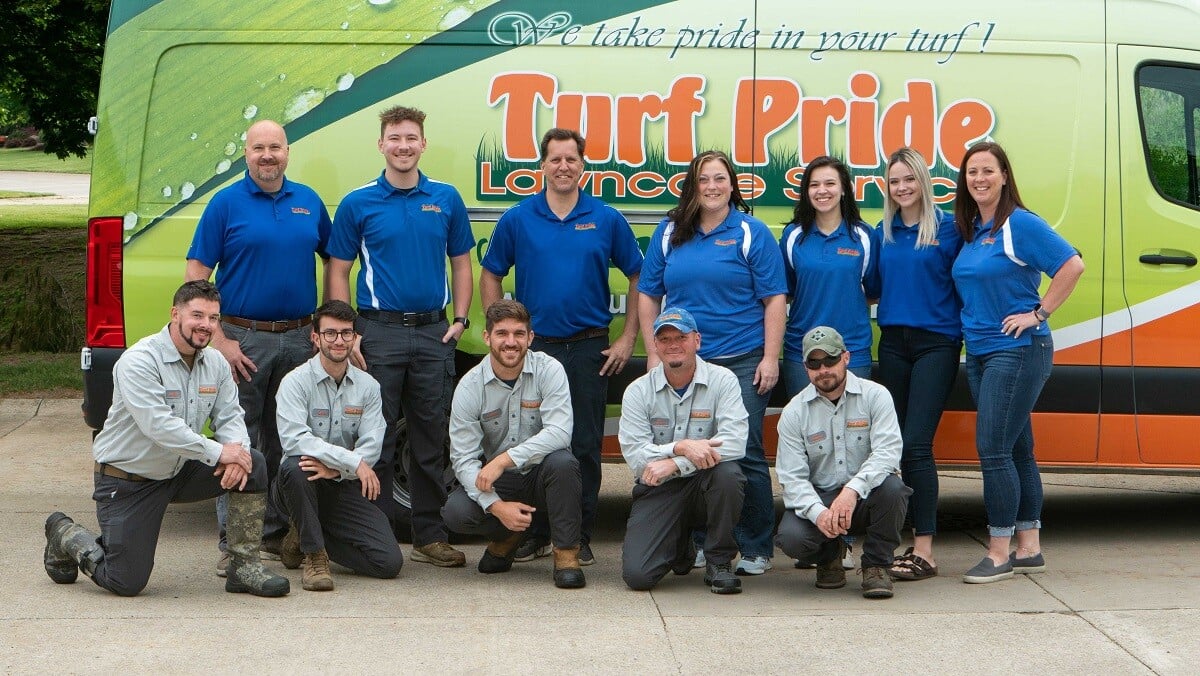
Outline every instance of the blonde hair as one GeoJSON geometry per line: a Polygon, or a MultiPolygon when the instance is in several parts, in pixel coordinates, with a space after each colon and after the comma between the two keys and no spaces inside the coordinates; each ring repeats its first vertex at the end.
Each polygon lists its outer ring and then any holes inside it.
{"type": "Polygon", "coordinates": [[[931,177],[924,158],[920,153],[908,147],[902,147],[889,156],[885,172],[885,197],[883,223],[883,232],[884,242],[893,243],[892,223],[895,216],[900,210],[898,203],[893,199],[890,189],[890,172],[893,165],[901,163],[911,170],[916,179],[921,193],[920,206],[920,217],[918,221],[918,235],[915,248],[921,248],[931,245],[936,239],[939,220],[939,210],[934,206],[931,177]]]}

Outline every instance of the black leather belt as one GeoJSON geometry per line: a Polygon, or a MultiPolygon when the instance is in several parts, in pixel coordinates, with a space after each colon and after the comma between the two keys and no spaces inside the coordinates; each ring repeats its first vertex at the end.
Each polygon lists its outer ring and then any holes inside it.
{"type": "Polygon", "coordinates": [[[391,324],[397,324],[408,327],[422,326],[441,322],[446,320],[444,309],[418,313],[402,313],[371,309],[360,309],[359,314],[365,318],[391,324]]]}
{"type": "Polygon", "coordinates": [[[222,315],[221,320],[226,323],[251,330],[275,333],[281,333],[300,328],[311,324],[312,320],[311,315],[292,320],[280,320],[272,321],[252,320],[234,316],[222,315]]]}
{"type": "Polygon", "coordinates": [[[130,473],[108,464],[96,462],[94,464],[94,472],[100,474],[111,477],[136,482],[145,482],[151,480],[141,476],[130,473]]]}
{"type": "Polygon", "coordinates": [[[554,337],[538,336],[543,342],[554,344],[575,342],[583,340],[601,337],[606,337],[610,334],[608,327],[598,327],[583,330],[570,336],[560,338],[554,337]]]}

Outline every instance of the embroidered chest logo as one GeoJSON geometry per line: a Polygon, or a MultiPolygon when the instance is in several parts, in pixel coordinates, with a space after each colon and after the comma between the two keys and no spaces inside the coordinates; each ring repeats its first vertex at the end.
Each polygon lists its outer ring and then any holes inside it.
{"type": "Polygon", "coordinates": [[[732,246],[737,244],[737,239],[718,239],[714,241],[714,245],[723,247],[732,246]]]}
{"type": "Polygon", "coordinates": [[[987,237],[980,240],[980,244],[985,246],[989,245],[993,245],[995,242],[995,237],[987,237]]]}
{"type": "Polygon", "coordinates": [[[935,247],[940,246],[940,240],[936,239],[933,239],[930,243],[930,245],[935,247]]]}
{"type": "Polygon", "coordinates": [[[424,204],[420,206],[422,212],[432,212],[440,214],[442,210],[440,206],[436,204],[424,204]]]}
{"type": "Polygon", "coordinates": [[[501,415],[501,412],[498,408],[497,410],[489,411],[482,414],[481,419],[486,422],[498,419],[501,415]]]}
{"type": "Polygon", "coordinates": [[[854,419],[850,420],[848,419],[846,423],[846,428],[865,428],[869,427],[869,419],[854,419]]]}
{"type": "Polygon", "coordinates": [[[593,221],[589,223],[577,223],[574,227],[575,231],[580,231],[595,230],[597,226],[593,221]]]}
{"type": "Polygon", "coordinates": [[[167,399],[182,399],[182,391],[175,389],[165,391],[165,395],[167,399]]]}
{"type": "Polygon", "coordinates": [[[651,418],[650,423],[652,427],[661,427],[670,425],[670,421],[666,418],[659,417],[661,418],[651,418]]]}
{"type": "Polygon", "coordinates": [[[817,443],[823,441],[827,436],[825,431],[821,431],[808,435],[806,438],[809,443],[817,443]]]}
{"type": "Polygon", "coordinates": [[[839,247],[836,254],[846,256],[858,257],[862,254],[858,249],[847,247],[839,247]]]}
{"type": "Polygon", "coordinates": [[[202,385],[198,387],[198,393],[202,395],[214,395],[218,392],[218,388],[214,385],[202,385]]]}
{"type": "Polygon", "coordinates": [[[312,409],[312,416],[315,418],[328,418],[330,414],[329,409],[312,409]]]}
{"type": "Polygon", "coordinates": [[[351,416],[361,416],[363,412],[363,408],[354,406],[346,406],[344,409],[344,415],[351,416]]]}
{"type": "Polygon", "coordinates": [[[526,409],[535,409],[540,408],[541,400],[521,400],[521,408],[526,409]]]}
{"type": "Polygon", "coordinates": [[[712,416],[711,410],[692,410],[690,414],[690,419],[710,419],[712,416]]]}
{"type": "Polygon", "coordinates": [[[294,214],[310,215],[311,213],[307,208],[301,207],[292,207],[290,211],[294,214]]]}

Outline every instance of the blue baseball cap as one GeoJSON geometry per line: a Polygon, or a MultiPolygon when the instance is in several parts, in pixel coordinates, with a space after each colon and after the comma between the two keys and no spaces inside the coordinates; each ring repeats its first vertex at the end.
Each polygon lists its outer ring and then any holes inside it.
{"type": "Polygon", "coordinates": [[[672,307],[664,310],[655,320],[653,327],[655,335],[663,326],[671,326],[686,334],[698,331],[696,323],[690,312],[685,309],[678,307],[672,307]]]}

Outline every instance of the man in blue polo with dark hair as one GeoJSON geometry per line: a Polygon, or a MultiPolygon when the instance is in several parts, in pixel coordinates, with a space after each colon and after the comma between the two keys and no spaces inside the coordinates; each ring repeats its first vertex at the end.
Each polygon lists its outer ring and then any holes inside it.
{"type": "Polygon", "coordinates": [[[378,148],[385,160],[385,169],[377,179],[348,193],[338,207],[329,246],[328,299],[350,301],[349,272],[356,256],[361,261],[356,292],[361,337],[351,358],[379,382],[387,432],[376,468],[381,487],[377,503],[394,522],[397,513],[392,493],[399,419],[406,419],[411,455],[409,470],[413,551],[410,560],[445,567],[464,566],[465,555],[448,544],[448,531],[440,513],[447,496],[443,478],[446,466],[444,449],[447,433],[447,414],[454,373],[454,352],[457,341],[469,324],[467,316],[474,288],[469,255],[475,243],[463,200],[454,186],[429,179],[417,167],[425,148],[424,112],[399,105],[382,112],[378,148]],[[447,321],[446,306],[453,303],[453,319],[447,321]],[[447,257],[452,269],[449,284],[445,273],[447,257]]]}
{"type": "MultiPolygon", "coordinates": [[[[576,130],[553,128],[541,140],[543,191],[510,208],[498,221],[481,264],[480,295],[485,309],[502,296],[501,280],[516,266],[516,298],[530,309],[535,339],[531,349],[549,354],[563,365],[569,380],[574,422],[571,448],[581,467],[582,500],[581,565],[590,565],[594,560],[590,547],[601,480],[601,456],[609,375],[620,373],[631,356],[638,332],[637,287],[643,256],[628,222],[618,211],[581,190],[578,184],[583,170],[584,140],[576,130]],[[609,325],[611,321],[609,276],[610,264],[629,278],[626,321],[622,334],[609,344],[609,325]]],[[[515,561],[527,561],[550,553],[549,529],[544,517],[539,514],[528,538],[517,551],[515,561]]]]}
{"type": "MultiPolygon", "coordinates": [[[[222,296],[222,316],[210,342],[230,363],[251,444],[263,453],[272,484],[283,456],[276,426],[275,396],[283,376],[313,355],[309,324],[317,302],[315,253],[324,258],[331,225],[327,209],[315,190],[285,178],[289,152],[286,134],[278,123],[262,119],[247,129],[245,145],[246,173],[242,180],[216,193],[202,214],[187,255],[185,281],[208,280],[216,267],[216,285],[222,296]]],[[[263,533],[264,551],[276,556],[288,524],[274,503],[268,506],[263,533]]],[[[219,497],[217,511],[220,528],[218,575],[224,576],[229,558],[226,545],[226,496],[219,497]]]]}

